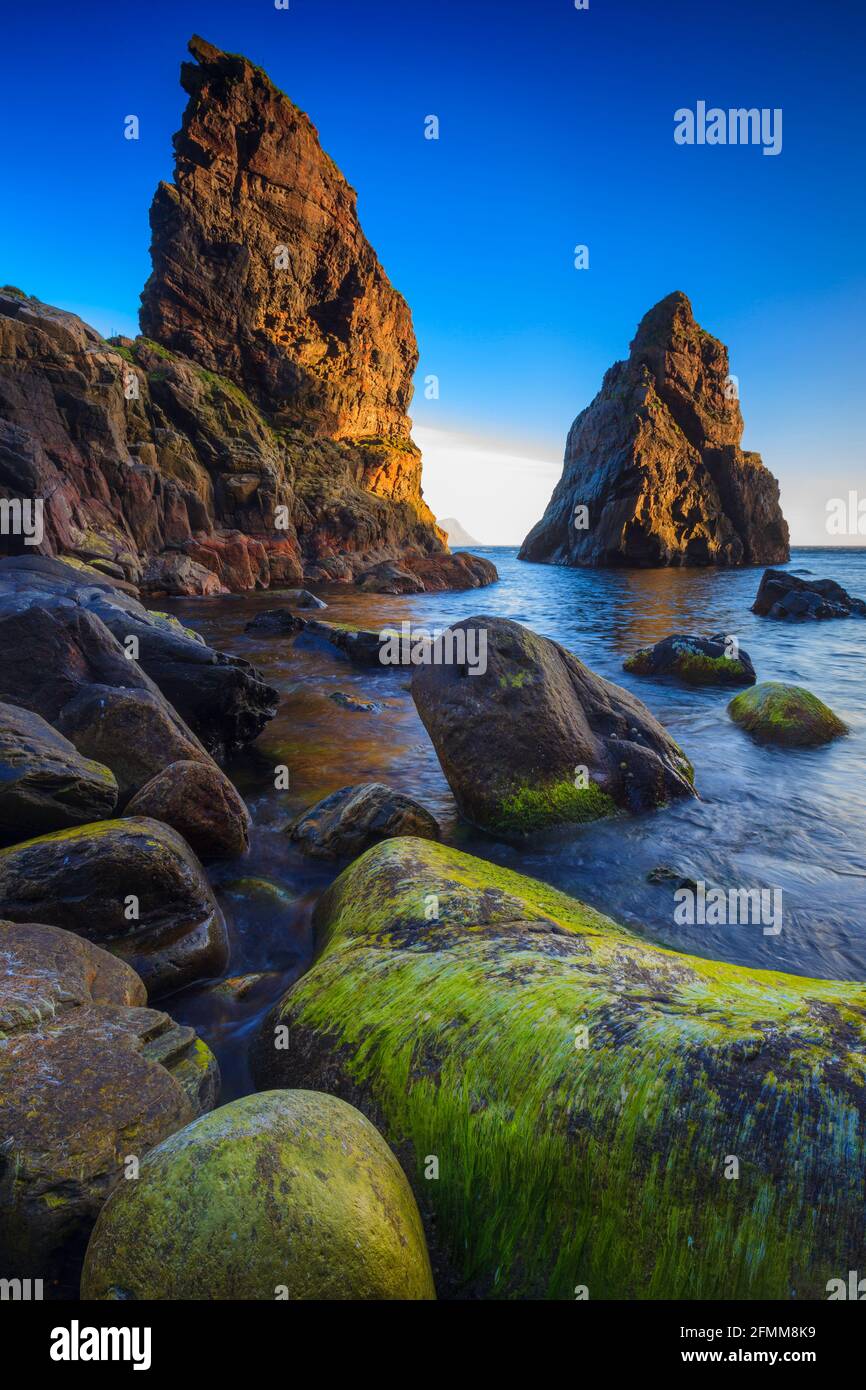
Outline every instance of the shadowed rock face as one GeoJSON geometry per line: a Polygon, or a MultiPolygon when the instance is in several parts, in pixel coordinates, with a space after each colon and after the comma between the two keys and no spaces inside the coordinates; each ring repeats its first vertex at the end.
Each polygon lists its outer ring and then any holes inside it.
{"type": "MultiPolygon", "coordinates": [[[[209,752],[221,756],[254,740],[276,709],[277,694],[246,661],[209,648],[199,636],[165,615],[150,611],[97,575],[83,575],[73,566],[42,556],[20,556],[0,561],[0,638],[5,655],[0,672],[0,699],[24,706],[54,724],[66,705],[88,687],[105,686],[149,692],[162,707],[165,720],[176,725],[182,741],[195,742],[197,735],[209,752]],[[123,645],[133,636],[139,645],[139,660],[130,660],[123,645]]],[[[150,741],[158,760],[147,769],[148,776],[177,758],[191,756],[163,740],[150,741]]],[[[146,751],[138,747],[132,753],[140,758],[146,751]]]]}
{"type": "Polygon", "coordinates": [[[600,393],[575,421],[567,439],[563,473],[545,513],[525,539],[520,559],[576,566],[752,565],[781,563],[789,559],[788,528],[780,510],[778,485],[757,454],[740,449],[743,423],[724,345],[697,325],[687,296],[677,291],[658,303],[641,321],[627,361],[614,364],[606,374],[600,393]],[[585,506],[587,517],[575,510],[585,506]]]}

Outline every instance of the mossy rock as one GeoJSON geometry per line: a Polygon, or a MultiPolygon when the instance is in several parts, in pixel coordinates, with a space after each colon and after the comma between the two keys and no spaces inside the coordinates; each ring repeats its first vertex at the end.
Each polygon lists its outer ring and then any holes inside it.
{"type": "Polygon", "coordinates": [[[139,1180],[117,1189],[101,1213],[88,1248],[81,1287],[82,1299],[237,1300],[407,1300],[436,1298],[424,1235],[414,1197],[397,1160],[367,1118],[335,1096],[299,1090],[249,1095],[193,1123],[154,1150],[142,1162],[139,1180]]]}
{"type": "Polygon", "coordinates": [[[689,685],[726,685],[730,686],[753,685],[756,679],[754,666],[748,653],[741,649],[734,655],[724,634],[709,637],[675,634],[660,641],[653,646],[639,649],[623,660],[623,669],[633,674],[652,676],[671,676],[689,685]]]}
{"type": "Polygon", "coordinates": [[[828,742],[848,732],[848,728],[829,707],[803,687],[774,682],[765,682],[735,697],[727,707],[731,718],[759,741],[790,746],[814,747],[828,742]]]}
{"type": "Polygon", "coordinates": [[[511,620],[482,615],[457,622],[433,643],[428,659],[413,668],[411,693],[462,816],[490,833],[526,834],[560,824],[578,824],[626,811],[636,813],[662,806],[681,796],[695,796],[693,768],[680,747],[641,701],[624,689],[601,678],[560,645],[511,620]]]}
{"type": "Polygon", "coordinates": [[[618,808],[613,799],[595,783],[580,787],[567,780],[540,787],[526,786],[515,788],[501,802],[498,814],[491,822],[491,829],[507,832],[528,833],[564,823],[584,823],[614,815],[618,808]]]}
{"type": "Polygon", "coordinates": [[[415,1187],[426,1226],[440,1297],[569,1298],[584,1284],[592,1299],[822,1298],[827,1280],[846,1268],[866,1237],[863,1183],[866,1172],[866,985],[807,979],[700,959],[651,945],[582,903],[530,879],[431,842],[404,838],[384,843],[353,863],[321,898],[316,915],[318,961],[266,1018],[251,1059],[258,1085],[325,1086],[365,1111],[397,1153],[415,1187]],[[288,1025],[288,1048],[275,1047],[279,1025],[288,1025]]]}

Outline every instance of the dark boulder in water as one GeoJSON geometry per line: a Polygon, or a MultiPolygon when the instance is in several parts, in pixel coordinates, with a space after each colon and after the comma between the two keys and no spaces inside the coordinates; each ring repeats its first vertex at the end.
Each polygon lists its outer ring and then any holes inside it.
{"type": "Polygon", "coordinates": [[[770,569],[763,574],[752,612],[775,619],[793,621],[813,619],[822,620],[866,615],[866,601],[854,597],[832,579],[806,581],[791,573],[770,569]]]}
{"type": "Polygon", "coordinates": [[[354,665],[383,670],[389,669],[381,660],[381,652],[388,639],[384,634],[374,630],[358,628],[310,618],[306,624],[303,638],[305,642],[310,638],[324,641],[343,655],[354,665]]]}
{"type": "Polygon", "coordinates": [[[265,636],[292,636],[303,630],[305,626],[304,620],[298,617],[287,608],[265,610],[258,614],[245,625],[245,631],[265,636]]]}
{"type": "Polygon", "coordinates": [[[415,800],[380,783],[370,783],[345,787],[333,793],[302,814],[289,828],[290,838],[309,856],[332,859],[353,858],[386,839],[408,835],[435,840],[439,838],[439,827],[434,817],[415,800]]]}
{"type": "Polygon", "coordinates": [[[673,676],[690,685],[747,685],[756,683],[756,675],[751,659],[745,651],[731,646],[726,635],[721,634],[706,638],[694,635],[675,634],[663,639],[652,647],[640,649],[624,660],[623,669],[631,673],[649,676],[673,676]]]}
{"type": "Polygon", "coordinates": [[[249,847],[250,815],[242,798],[228,777],[214,763],[182,760],[169,764],[142,787],[127,805],[126,814],[133,817],[148,817],[167,824],[177,831],[202,860],[234,859],[244,854],[249,847]]]}
{"type": "Polygon", "coordinates": [[[431,663],[416,667],[411,692],[462,815],[489,832],[530,831],[561,823],[587,821],[610,815],[622,808],[638,813],[681,796],[694,796],[693,769],[682,750],[636,696],[594,674],[564,647],[509,620],[479,615],[454,625],[433,647],[431,663]],[[479,660],[475,666],[437,660],[463,634],[467,653],[473,633],[479,660]]]}

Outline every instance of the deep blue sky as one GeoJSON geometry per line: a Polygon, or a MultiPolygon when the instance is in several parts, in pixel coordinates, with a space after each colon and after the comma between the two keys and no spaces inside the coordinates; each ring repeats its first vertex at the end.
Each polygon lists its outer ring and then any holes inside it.
{"type": "Polygon", "coordinates": [[[690,294],[700,323],[730,345],[746,420],[746,440],[782,478],[785,503],[801,540],[810,515],[844,484],[866,493],[862,406],[866,294],[862,74],[866,22],[861,4],[846,0],[827,6],[777,0],[592,0],[584,13],[562,0],[294,0],[286,13],[267,0],[71,5],[51,2],[7,9],[0,105],[5,213],[0,221],[0,279],[81,313],[104,331],[134,331],[140,290],[149,271],[147,210],[158,179],[172,177],[171,139],[184,106],[177,73],[191,32],[256,61],[313,119],[328,150],[357,189],[362,223],[392,280],[412,306],[421,352],[419,375],[438,374],[442,398],[429,403],[418,390],[413,412],[418,425],[469,434],[507,452],[559,460],[569,422],[597,390],[605,367],[624,353],[641,313],[675,287],[690,294]],[[753,147],[681,148],[673,142],[673,111],[702,99],[710,105],[784,108],[784,147],[774,159],[753,147]],[[590,271],[575,271],[571,251],[578,241],[590,246],[590,271]],[[123,139],[123,117],[140,116],[141,140],[123,139]],[[440,117],[440,141],[423,139],[424,116],[440,117]]]}

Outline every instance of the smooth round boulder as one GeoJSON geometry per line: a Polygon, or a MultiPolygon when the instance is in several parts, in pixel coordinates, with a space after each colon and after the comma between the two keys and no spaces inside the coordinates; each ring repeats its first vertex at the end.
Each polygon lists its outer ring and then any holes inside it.
{"type": "Polygon", "coordinates": [[[118,782],[120,808],[159,772],[172,763],[191,760],[213,767],[212,760],[189,730],[185,731],[166,702],[149,691],[105,686],[93,684],[80,691],[62,710],[57,720],[57,727],[85,756],[99,760],[111,768],[118,782]]]}
{"type": "Polygon", "coordinates": [[[408,835],[435,840],[440,838],[440,828],[434,816],[415,800],[380,783],[367,783],[342,788],[326,797],[301,815],[290,825],[288,833],[305,855],[327,859],[352,858],[385,839],[408,835]]]}
{"type": "Polygon", "coordinates": [[[436,1297],[420,1215],[406,1177],[381,1135],[361,1113],[335,1096],[304,1090],[279,1090],[245,1096],[194,1122],[149,1153],[141,1165],[139,1180],[116,1189],[102,1210],[88,1247],[80,1291],[84,1300],[428,1300],[436,1297]]]}
{"type": "Polygon", "coordinates": [[[181,837],[168,826],[147,817],[105,821],[49,834],[0,851],[0,916],[16,922],[46,922],[94,940],[130,964],[143,979],[151,997],[221,974],[228,961],[228,941],[224,919],[197,856],[181,837]]]}
{"type": "Polygon", "coordinates": [[[101,763],[81,756],[72,743],[35,712],[0,702],[0,841],[17,840],[70,826],[94,821],[111,815],[117,802],[118,788],[112,772],[101,763]]]}
{"type": "Polygon", "coordinates": [[[738,686],[755,684],[756,674],[751,659],[745,650],[733,648],[725,634],[704,637],[688,634],[675,634],[665,638],[653,646],[639,649],[624,660],[623,669],[631,673],[648,676],[672,676],[689,685],[717,685],[738,686]]]}
{"type": "Polygon", "coordinates": [[[169,825],[181,835],[202,860],[232,859],[243,855],[249,848],[250,815],[242,798],[226,775],[215,764],[181,760],[170,764],[144,785],[128,803],[125,813],[133,817],[149,817],[169,825]]]}
{"type": "Polygon", "coordinates": [[[729,716],[758,741],[792,747],[816,747],[848,733],[847,725],[825,704],[803,687],[775,682],[764,682],[735,697],[728,706],[729,716]]]}

